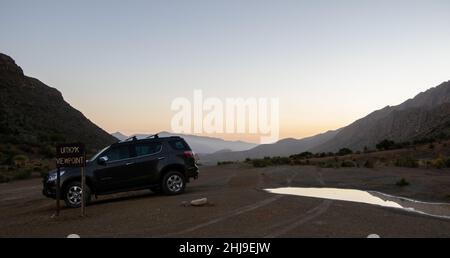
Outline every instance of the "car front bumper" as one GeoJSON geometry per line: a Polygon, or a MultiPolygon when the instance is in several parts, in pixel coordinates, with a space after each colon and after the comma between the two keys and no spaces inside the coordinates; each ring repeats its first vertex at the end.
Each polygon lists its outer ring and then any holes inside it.
{"type": "Polygon", "coordinates": [[[47,178],[44,178],[43,183],[43,188],[42,192],[44,196],[55,199],[56,197],[56,181],[48,181],[47,178]]]}

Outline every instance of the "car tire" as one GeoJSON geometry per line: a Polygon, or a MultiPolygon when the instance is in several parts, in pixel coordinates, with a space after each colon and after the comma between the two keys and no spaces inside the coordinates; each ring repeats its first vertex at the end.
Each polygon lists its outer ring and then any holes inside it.
{"type": "Polygon", "coordinates": [[[186,182],[185,178],[183,174],[177,171],[171,171],[167,173],[166,173],[163,177],[161,188],[166,195],[174,195],[183,193],[185,189],[186,183],[186,182]]]}
{"type": "MultiPolygon", "coordinates": [[[[81,207],[81,198],[83,194],[82,195],[81,187],[81,183],[77,181],[68,184],[65,188],[64,194],[63,196],[66,206],[70,208],[77,208],[81,207]]],[[[85,194],[84,199],[85,197],[85,203],[87,206],[91,200],[91,191],[88,185],[86,185],[85,194]]]]}

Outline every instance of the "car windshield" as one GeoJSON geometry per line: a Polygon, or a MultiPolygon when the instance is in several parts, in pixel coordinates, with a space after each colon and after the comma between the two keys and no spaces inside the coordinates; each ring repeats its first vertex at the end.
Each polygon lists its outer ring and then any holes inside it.
{"type": "Polygon", "coordinates": [[[90,159],[87,161],[91,162],[97,159],[102,153],[108,149],[109,149],[110,146],[106,147],[100,151],[96,154],[90,159]]]}

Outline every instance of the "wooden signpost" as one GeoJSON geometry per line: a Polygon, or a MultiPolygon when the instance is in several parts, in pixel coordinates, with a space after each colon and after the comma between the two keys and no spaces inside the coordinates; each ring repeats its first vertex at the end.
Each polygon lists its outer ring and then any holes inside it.
{"type": "Polygon", "coordinates": [[[81,185],[82,189],[81,204],[81,215],[85,217],[85,198],[83,194],[85,189],[85,176],[84,169],[86,161],[85,148],[84,144],[80,143],[75,143],[71,144],[61,144],[57,145],[56,152],[57,179],[56,188],[56,216],[59,216],[60,210],[61,189],[60,180],[61,172],[61,168],[74,167],[81,167],[81,185]]]}

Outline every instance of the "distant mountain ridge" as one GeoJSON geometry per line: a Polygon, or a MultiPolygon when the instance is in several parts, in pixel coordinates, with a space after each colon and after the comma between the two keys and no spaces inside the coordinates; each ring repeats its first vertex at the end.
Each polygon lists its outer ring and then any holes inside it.
{"type": "Polygon", "coordinates": [[[374,149],[376,145],[383,140],[387,139],[399,142],[418,140],[425,138],[445,135],[450,138],[450,80],[438,86],[421,93],[397,106],[389,106],[373,112],[367,116],[358,120],[347,126],[337,130],[298,140],[294,139],[285,139],[273,144],[261,145],[249,150],[240,152],[220,153],[202,156],[205,163],[213,163],[219,161],[228,161],[243,160],[246,158],[262,158],[266,156],[287,156],[300,153],[306,151],[317,152],[336,152],[342,148],[349,148],[355,151],[362,150],[366,147],[370,149],[374,149]]]}
{"type": "Polygon", "coordinates": [[[363,150],[365,147],[370,148],[374,148],[376,144],[385,139],[393,140],[398,142],[407,141],[423,138],[440,134],[449,134],[450,108],[450,80],[438,86],[425,91],[397,106],[388,107],[374,112],[342,129],[334,138],[312,149],[312,151],[318,152],[325,151],[336,151],[341,148],[346,147],[356,150],[363,150]]]}
{"type": "MultiPolygon", "coordinates": [[[[256,147],[258,144],[241,141],[229,141],[218,138],[202,136],[191,135],[181,134],[174,134],[167,132],[161,132],[157,134],[162,137],[179,136],[183,137],[188,143],[194,151],[199,154],[209,154],[219,152],[226,152],[247,150],[256,147]]],[[[119,132],[111,134],[119,140],[123,140],[129,137],[119,132]]],[[[151,134],[137,134],[132,136],[139,138],[144,138],[149,136],[151,134]]]]}
{"type": "Polygon", "coordinates": [[[234,161],[243,160],[247,158],[255,159],[256,158],[263,158],[267,156],[288,156],[294,154],[300,153],[306,151],[331,139],[340,131],[336,130],[334,131],[329,131],[325,133],[314,136],[301,139],[295,139],[291,138],[283,139],[275,143],[271,144],[263,144],[249,150],[244,151],[232,152],[217,153],[206,155],[201,155],[200,160],[206,164],[211,164],[215,163],[219,161],[234,161]]]}
{"type": "Polygon", "coordinates": [[[53,146],[57,142],[68,142],[77,141],[85,143],[89,149],[99,149],[116,141],[116,139],[86,118],[83,114],[68,104],[63,98],[62,94],[57,90],[46,85],[37,79],[25,76],[22,70],[11,57],[0,53],[0,143],[22,144],[26,144],[34,146],[40,146],[44,145],[53,146]]]}

